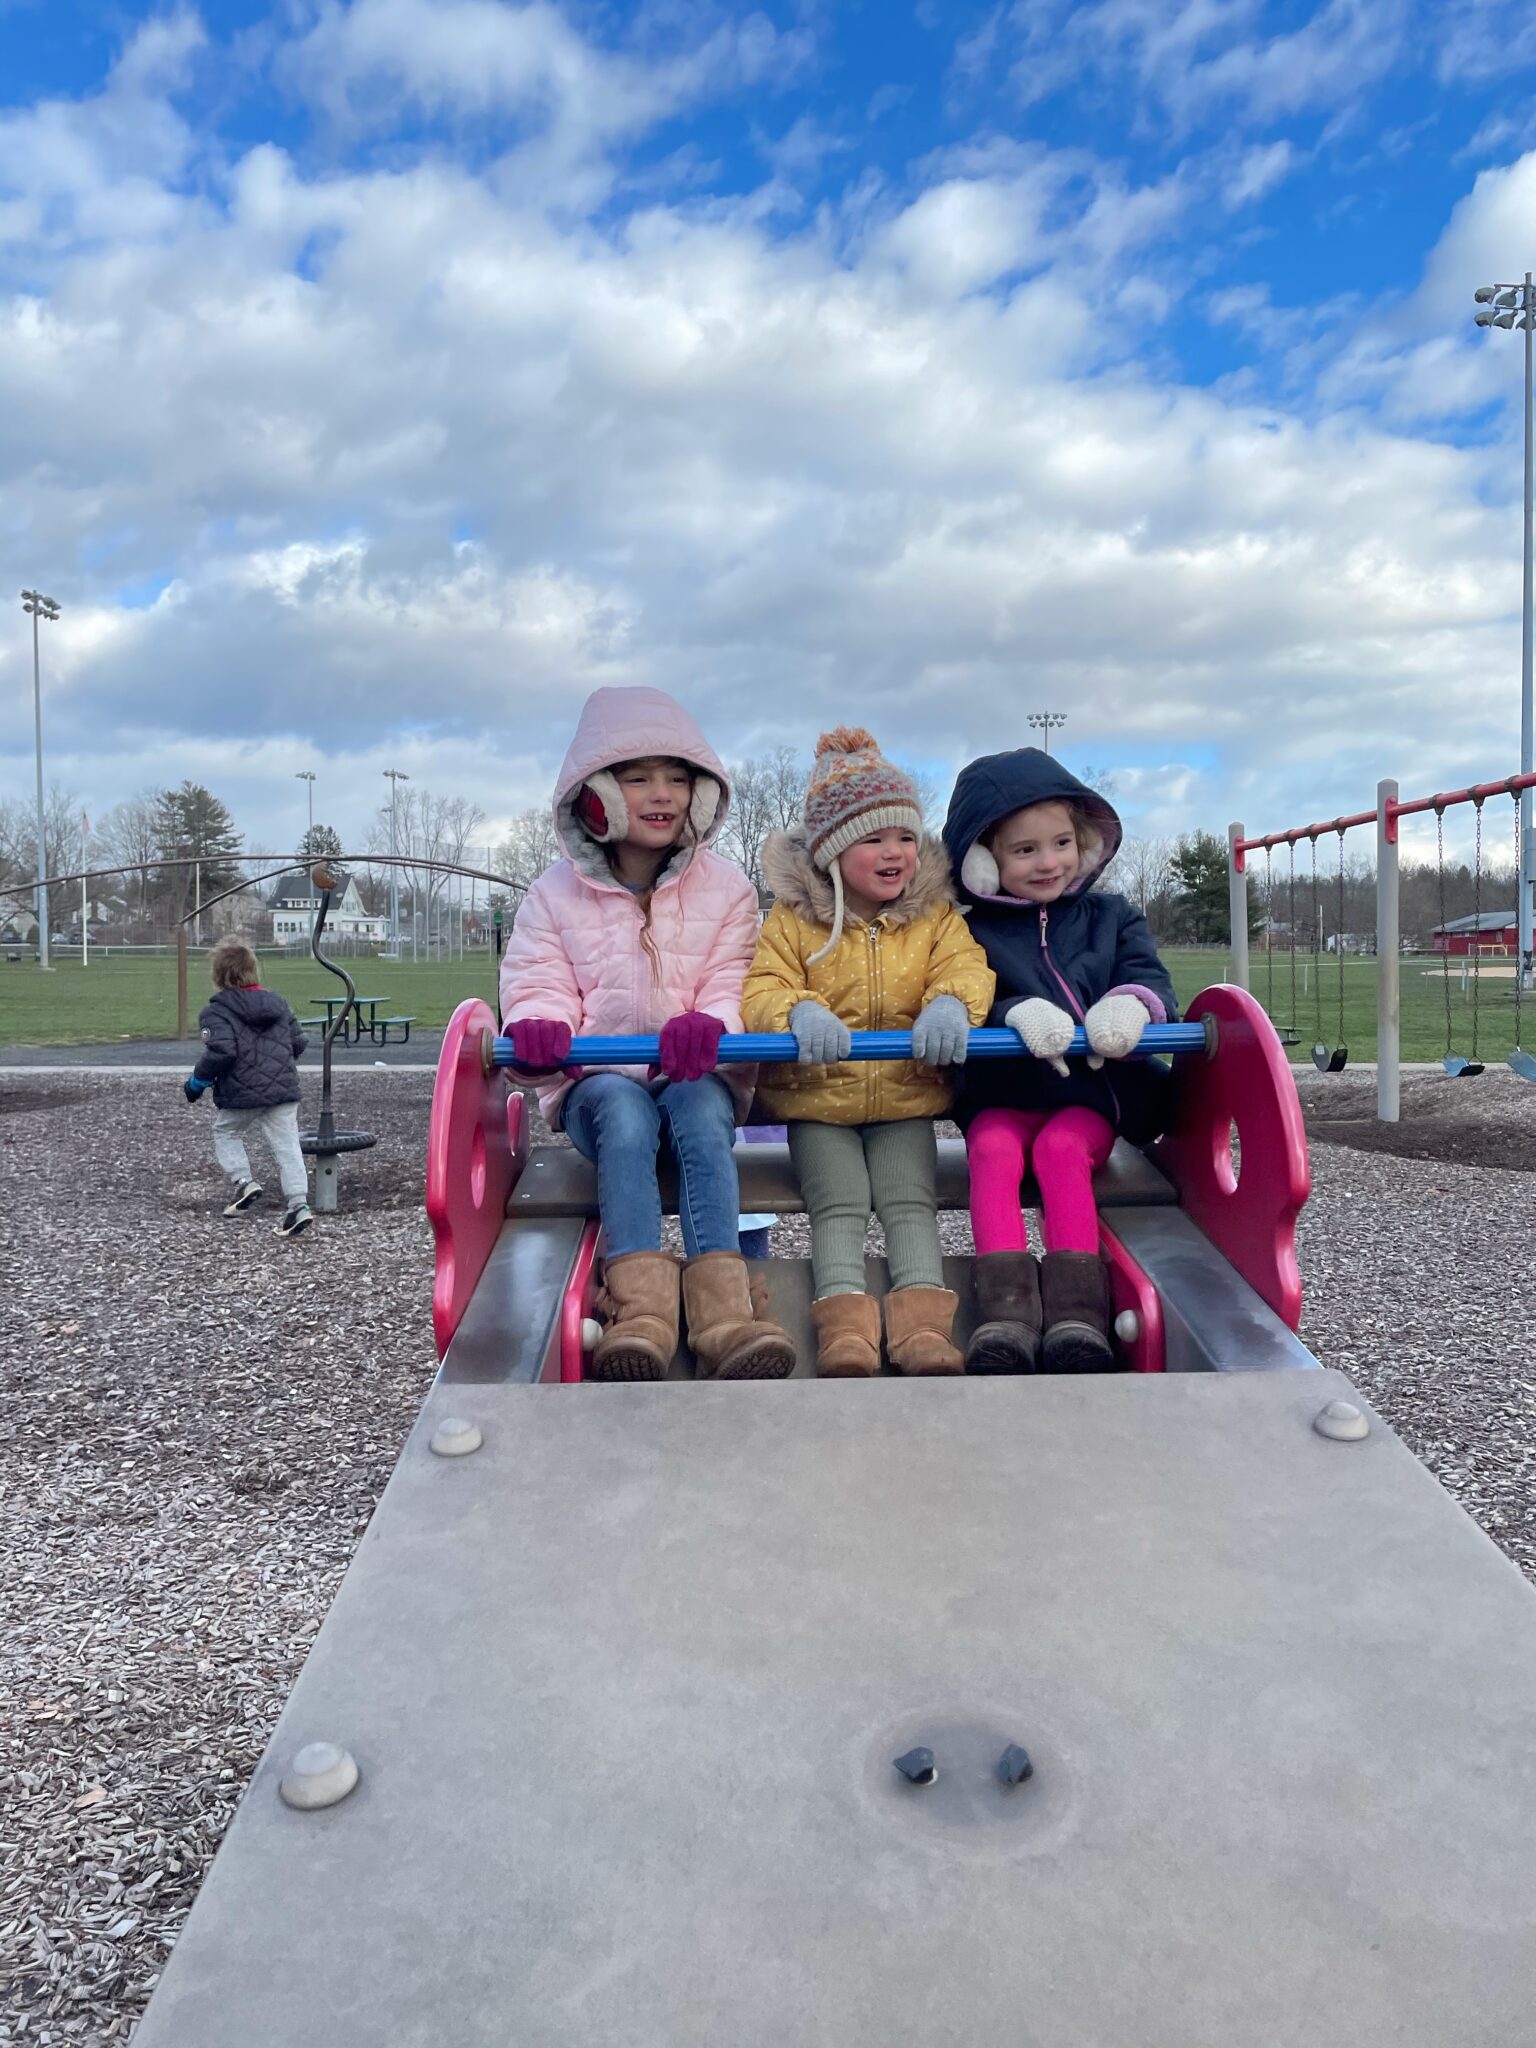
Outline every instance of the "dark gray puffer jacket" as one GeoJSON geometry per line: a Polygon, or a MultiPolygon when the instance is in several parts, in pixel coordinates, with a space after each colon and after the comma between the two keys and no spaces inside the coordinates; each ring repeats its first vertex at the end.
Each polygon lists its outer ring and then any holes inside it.
{"type": "Polygon", "coordinates": [[[214,1103],[223,1109],[263,1109],[300,1100],[301,1089],[296,1061],[306,1048],[306,1040],[287,1002],[281,996],[257,986],[220,990],[200,1014],[200,1026],[204,1049],[193,1071],[196,1078],[213,1083],[214,1103]]]}

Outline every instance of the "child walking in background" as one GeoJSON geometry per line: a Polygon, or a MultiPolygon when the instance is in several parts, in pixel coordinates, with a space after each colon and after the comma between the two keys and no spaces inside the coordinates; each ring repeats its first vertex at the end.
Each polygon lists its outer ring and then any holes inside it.
{"type": "Polygon", "coordinates": [[[978,759],[961,771],[943,832],[971,925],[998,979],[991,1021],[1018,1030],[1035,1059],[976,1062],[966,1072],[954,1115],[966,1129],[980,1320],[967,1351],[967,1370],[979,1372],[1095,1371],[1113,1368],[1107,1275],[1101,1258],[1091,1175],[1106,1161],[1117,1133],[1144,1145],[1165,1128],[1171,1085],[1168,1069],[1148,1060],[1107,1069],[1133,1052],[1147,1024],[1177,1020],[1176,997],[1145,920],[1124,897],[1093,888],[1121,844],[1121,822],[1110,804],[1039,749],[1027,748],[978,759]],[[1041,1194],[1045,1255],[1039,1267],[1028,1251],[1020,1184],[1031,1161],[1041,1194]],[[1080,1024],[1093,1051],[1068,1061],[1062,1054],[1080,1024]]]}
{"type": "Polygon", "coordinates": [[[212,1087],[215,1107],[212,1136],[216,1161],[232,1182],[234,1193],[223,1214],[233,1216],[253,1206],[264,1190],[254,1178],[244,1140],[252,1126],[259,1128],[277,1166],[286,1209],[276,1233],[290,1238],[313,1221],[307,1198],[307,1169],[298,1134],[299,1077],[296,1062],[307,1046],[305,1037],[284,998],[259,986],[257,957],[245,942],[227,937],[214,947],[209,966],[216,992],[199,1019],[204,1049],[183,1089],[191,1103],[212,1087]]]}
{"type": "Polygon", "coordinates": [[[818,1373],[834,1376],[873,1375],[880,1365],[881,1313],[865,1291],[864,1240],[872,1207],[885,1230],[891,1277],[884,1322],[890,1362],[906,1373],[959,1373],[964,1361],[951,1340],[957,1298],[944,1285],[936,1214],[934,1118],[950,1108],[952,1081],[939,1071],[964,1061],[969,1027],[986,1017],[995,979],[954,904],[948,864],[939,841],[925,835],[916,789],[863,729],[840,728],[819,739],[801,828],[769,839],[763,869],[777,899],[763,927],[742,1002],[748,1031],[794,1033],[799,1064],[764,1068],[758,1095],[765,1112],[784,1121],[811,1224],[818,1373]],[[911,1030],[915,1060],[843,1063],[853,1030],[911,1030]]]}
{"type": "Polygon", "coordinates": [[[756,893],[742,872],[710,849],[730,803],[727,773],[690,718],[669,696],[650,688],[604,688],[589,696],[556,786],[553,818],[565,857],[540,876],[523,899],[500,966],[502,1013],[524,1075],[537,1075],[541,1110],[596,1167],[606,1258],[599,1308],[605,1324],[589,1370],[601,1380],[653,1380],[665,1377],[677,1346],[681,1302],[699,1377],[779,1378],[794,1370],[794,1343],[754,1297],[738,1242],[739,1191],[733,1149],[736,1121],[750,1103],[755,1069],[738,1066],[715,1072],[720,1037],[741,1029],[740,996],[757,933],[756,893]],[[660,1034],[659,1070],[607,1069],[581,1074],[565,1067],[573,1035],[660,1034]],[[677,1160],[685,1265],[663,1251],[657,1151],[664,1140],[677,1160]]]}

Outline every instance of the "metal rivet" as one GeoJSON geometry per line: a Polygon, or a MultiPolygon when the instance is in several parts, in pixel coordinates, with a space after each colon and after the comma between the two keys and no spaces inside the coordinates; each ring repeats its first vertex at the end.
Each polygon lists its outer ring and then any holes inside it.
{"type": "Polygon", "coordinates": [[[430,1450],[440,1457],[457,1457],[466,1455],[478,1449],[484,1440],[478,1424],[464,1418],[447,1417],[438,1425],[430,1441],[430,1450]]]}
{"type": "Polygon", "coordinates": [[[998,1778],[1006,1785],[1015,1786],[1027,1780],[1033,1775],[1034,1765],[1026,1749],[1017,1744],[1009,1744],[1002,1754],[996,1768],[998,1778]]]}
{"type": "Polygon", "coordinates": [[[584,1352],[594,1351],[602,1336],[603,1326],[599,1321],[591,1317],[583,1318],[581,1329],[581,1343],[584,1352]]]}
{"type": "Polygon", "coordinates": [[[1135,1343],[1139,1339],[1141,1332],[1141,1323],[1139,1315],[1134,1309],[1126,1309],[1116,1315],[1114,1325],[1115,1333],[1122,1343],[1129,1344],[1135,1343]]]}
{"type": "Polygon", "coordinates": [[[1317,1433],[1329,1439],[1341,1441],[1359,1441],[1369,1434],[1369,1422],[1359,1408],[1344,1400],[1334,1400],[1325,1406],[1314,1419],[1312,1426],[1317,1433]]]}
{"type": "Polygon", "coordinates": [[[936,1781],[937,1773],[932,1750],[925,1746],[918,1746],[892,1761],[895,1769],[914,1785],[923,1786],[930,1785],[936,1781]]]}
{"type": "Polygon", "coordinates": [[[291,1808],[313,1810],[334,1805],[346,1797],[358,1785],[360,1773],[356,1762],[344,1749],[333,1743],[321,1741],[309,1744],[299,1750],[280,1784],[280,1796],[291,1808]]]}

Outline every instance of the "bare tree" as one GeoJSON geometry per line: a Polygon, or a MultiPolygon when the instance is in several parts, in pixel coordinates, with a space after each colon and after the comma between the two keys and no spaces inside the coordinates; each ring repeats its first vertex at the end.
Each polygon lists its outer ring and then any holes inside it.
{"type": "Polygon", "coordinates": [[[1125,838],[1113,864],[1110,885],[1128,897],[1149,921],[1156,922],[1153,911],[1162,909],[1171,897],[1170,842],[1165,837],[1149,836],[1143,838],[1125,838]]]}
{"type": "Polygon", "coordinates": [[[527,810],[514,819],[510,830],[495,852],[495,864],[499,872],[525,889],[541,874],[561,857],[561,849],[555,830],[552,812],[546,804],[527,810]]]}
{"type": "MultiPolygon", "coordinates": [[[[443,865],[463,865],[469,845],[478,838],[486,816],[480,806],[465,798],[439,796],[423,788],[408,785],[399,797],[395,813],[395,850],[410,863],[401,869],[402,893],[407,892],[413,918],[420,916],[426,944],[442,943],[442,904],[454,894],[455,878],[443,872],[443,865]]],[[[382,804],[369,834],[369,851],[388,852],[391,844],[390,805],[382,804]]]]}
{"type": "Polygon", "coordinates": [[[31,808],[19,800],[7,799],[0,801],[0,889],[12,892],[22,889],[35,877],[35,820],[31,808]]]}
{"type": "Polygon", "coordinates": [[[766,893],[761,868],[762,849],[770,833],[795,825],[803,815],[807,774],[799,765],[795,750],[786,744],[763,756],[752,757],[729,766],[732,790],[730,809],[716,843],[719,851],[743,869],[761,897],[766,893]]]}
{"type": "MultiPolygon", "coordinates": [[[[145,790],[116,804],[98,820],[91,834],[90,861],[93,866],[115,865],[130,871],[134,908],[141,921],[145,915],[151,875],[159,849],[156,820],[157,791],[145,790]]],[[[124,875],[123,893],[129,893],[130,876],[124,875]]]]}
{"type": "MultiPolygon", "coordinates": [[[[84,814],[78,796],[56,783],[50,787],[44,813],[44,837],[46,872],[51,875],[73,872],[84,866],[85,832],[84,814]]],[[[62,923],[71,915],[77,898],[69,888],[48,891],[50,924],[62,923]]]]}

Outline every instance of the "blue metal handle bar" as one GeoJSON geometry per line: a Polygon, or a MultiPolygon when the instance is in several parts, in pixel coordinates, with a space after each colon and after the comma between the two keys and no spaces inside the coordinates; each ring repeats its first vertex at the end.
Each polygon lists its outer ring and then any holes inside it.
{"type": "MultiPolygon", "coordinates": [[[[655,1065],[660,1055],[657,1037],[614,1036],[574,1038],[566,1064],[588,1067],[655,1065]]],[[[799,1053],[793,1034],[725,1034],[718,1048],[719,1063],[794,1063],[799,1053]]],[[[1148,1026],[1143,1034],[1134,1056],[1214,1050],[1214,1019],[1198,1023],[1148,1026]]],[[[911,1031],[853,1032],[849,1059],[855,1061],[912,1059],[911,1031]]],[[[1021,1039],[1012,1029],[999,1027],[971,1030],[968,1039],[968,1058],[1029,1057],[1021,1039]]],[[[500,1035],[493,1040],[492,1064],[498,1068],[517,1065],[512,1038],[500,1035]]],[[[1083,1029],[1076,1030],[1067,1053],[1081,1055],[1091,1050],[1083,1029]]]]}

